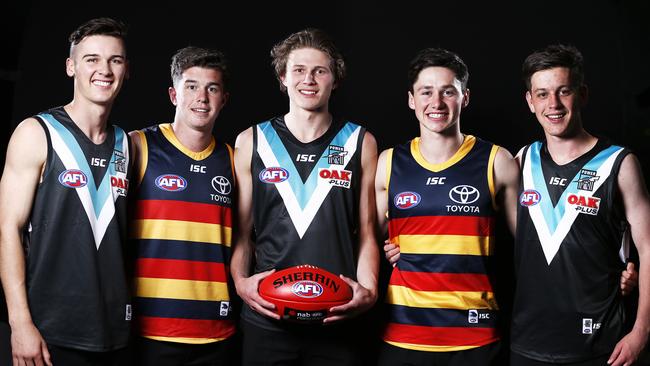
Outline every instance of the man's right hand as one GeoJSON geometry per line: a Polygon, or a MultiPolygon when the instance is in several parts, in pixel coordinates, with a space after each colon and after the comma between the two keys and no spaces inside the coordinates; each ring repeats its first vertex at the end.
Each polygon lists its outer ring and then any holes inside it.
{"type": "Polygon", "coordinates": [[[235,282],[237,292],[241,299],[254,311],[271,318],[279,320],[280,316],[273,311],[275,309],[275,305],[267,301],[260,296],[258,291],[260,282],[266,277],[276,271],[274,269],[263,272],[261,272],[246,278],[241,278],[235,282]]]}
{"type": "Polygon", "coordinates": [[[399,245],[391,243],[388,239],[387,241],[386,239],[384,247],[385,256],[389,263],[390,263],[394,268],[396,264],[400,257],[400,250],[399,245]]]}
{"type": "Polygon", "coordinates": [[[16,366],[30,365],[41,366],[45,365],[52,366],[50,355],[46,343],[37,328],[31,323],[18,327],[12,327],[11,338],[13,365],[16,366]]]}

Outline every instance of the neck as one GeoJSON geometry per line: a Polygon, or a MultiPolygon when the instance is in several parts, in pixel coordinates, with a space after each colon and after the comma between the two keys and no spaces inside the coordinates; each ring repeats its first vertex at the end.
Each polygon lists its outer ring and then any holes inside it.
{"type": "Polygon", "coordinates": [[[191,151],[196,152],[200,152],[206,149],[211,144],[213,136],[211,130],[197,130],[186,127],[184,124],[175,120],[171,125],[174,134],[181,144],[191,151]]]}
{"type": "Polygon", "coordinates": [[[313,111],[297,110],[294,109],[284,116],[285,122],[290,132],[300,141],[305,143],[313,141],[324,134],[328,130],[332,123],[332,117],[327,110],[314,112],[313,111]]]}
{"type": "Polygon", "coordinates": [[[590,134],[585,129],[580,129],[579,131],[570,137],[562,137],[546,135],[546,142],[549,153],[551,157],[556,163],[561,165],[570,162],[589,151],[594,147],[598,140],[597,138],[590,134]]]}
{"type": "Polygon", "coordinates": [[[107,106],[89,103],[84,103],[81,101],[74,100],[63,107],[72,120],[90,140],[97,144],[101,143],[106,139],[107,121],[111,109],[111,105],[107,106]]]}
{"type": "Polygon", "coordinates": [[[440,164],[447,161],[458,151],[464,140],[464,135],[461,133],[457,123],[456,123],[454,127],[444,131],[442,133],[434,132],[422,127],[420,129],[421,134],[419,147],[420,152],[427,162],[434,164],[440,164]]]}

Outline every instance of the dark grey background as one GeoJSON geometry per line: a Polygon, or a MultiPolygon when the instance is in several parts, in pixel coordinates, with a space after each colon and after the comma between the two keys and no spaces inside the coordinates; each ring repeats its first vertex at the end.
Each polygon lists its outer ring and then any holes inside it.
{"type": "MultiPolygon", "coordinates": [[[[254,123],[285,112],[288,106],[286,98],[279,90],[270,64],[269,51],[273,44],[292,32],[308,27],[322,28],[332,35],[346,57],[349,76],[334,96],[331,109],[334,114],[365,125],[376,135],[381,149],[404,142],[418,133],[417,122],[407,104],[407,64],[419,49],[436,45],[458,52],[470,68],[471,101],[461,118],[462,130],[500,144],[514,153],[523,145],[543,135],[534,117],[526,108],[520,73],[521,63],[527,54],[550,43],[570,43],[582,50],[586,60],[586,80],[590,88],[590,101],[584,113],[585,126],[592,132],[633,148],[640,157],[647,177],[649,171],[650,131],[650,3],[643,0],[632,1],[616,0],[520,2],[487,2],[477,5],[467,2],[403,2],[390,5],[359,1],[293,2],[197,1],[144,3],[120,0],[116,1],[27,1],[5,4],[1,23],[2,55],[0,59],[0,117],[3,121],[0,160],[3,164],[9,134],[21,120],[51,106],[66,104],[72,96],[72,84],[65,74],[64,62],[68,52],[67,36],[77,25],[93,17],[111,16],[129,23],[128,51],[131,64],[131,75],[115,105],[111,120],[129,130],[172,120],[173,108],[168,98],[170,56],[179,48],[190,45],[218,48],[226,53],[232,65],[231,100],[218,119],[214,134],[232,144],[237,133],[254,123]]],[[[7,334],[0,323],[0,365],[8,363],[7,334]]]]}

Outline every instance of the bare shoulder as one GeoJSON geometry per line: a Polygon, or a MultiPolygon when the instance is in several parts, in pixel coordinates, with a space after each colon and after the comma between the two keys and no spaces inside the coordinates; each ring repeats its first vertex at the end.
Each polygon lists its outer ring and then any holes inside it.
{"type": "Polygon", "coordinates": [[[235,144],[235,149],[239,149],[252,146],[253,136],[253,127],[250,127],[245,130],[239,133],[236,139],[235,144]]]}
{"type": "Polygon", "coordinates": [[[627,189],[640,189],[646,193],[645,184],[640,163],[638,158],[634,153],[630,153],[623,158],[618,175],[618,183],[621,188],[622,193],[625,195],[627,189]]]}
{"type": "Polygon", "coordinates": [[[43,165],[47,156],[47,138],[44,129],[35,118],[27,118],[18,125],[11,136],[7,150],[7,162],[13,162],[30,165],[34,164],[43,165]]]}

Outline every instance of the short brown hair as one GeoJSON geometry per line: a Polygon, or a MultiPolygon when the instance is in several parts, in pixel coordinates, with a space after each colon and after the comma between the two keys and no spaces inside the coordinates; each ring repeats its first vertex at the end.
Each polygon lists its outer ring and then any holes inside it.
{"type": "Polygon", "coordinates": [[[184,71],[192,67],[199,67],[217,70],[221,71],[224,91],[228,89],[229,77],[229,71],[225,56],[220,51],[191,46],[180,49],[176,52],[172,58],[171,69],[171,76],[174,86],[180,80],[184,71]]]}
{"type": "Polygon", "coordinates": [[[69,40],[71,48],[81,42],[86,37],[94,35],[103,35],[115,37],[120,39],[124,42],[126,41],[127,31],[127,27],[123,22],[105,17],[92,19],[81,25],[69,35],[69,40]]]}
{"type": "Polygon", "coordinates": [[[335,78],[335,83],[340,84],[345,76],[345,63],[342,55],[329,36],[324,31],[317,29],[309,28],[292,34],[282,41],[276,44],[272,49],[270,54],[272,59],[273,66],[282,91],[286,91],[286,87],[283,84],[281,78],[285,75],[289,54],[295,50],[305,48],[312,48],[323,52],[330,57],[330,66],[335,78]]]}

